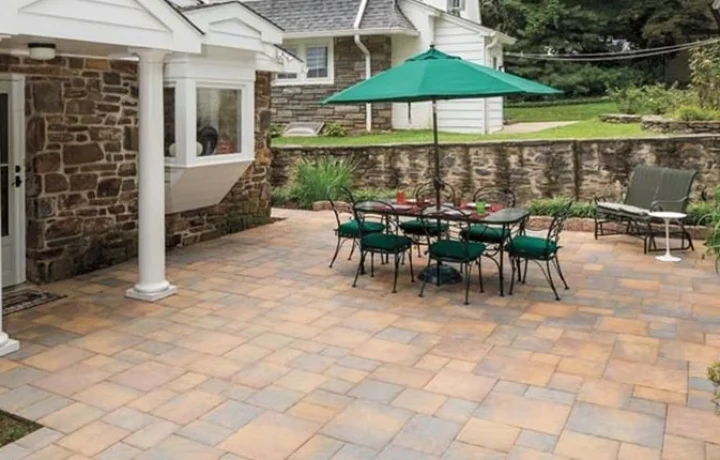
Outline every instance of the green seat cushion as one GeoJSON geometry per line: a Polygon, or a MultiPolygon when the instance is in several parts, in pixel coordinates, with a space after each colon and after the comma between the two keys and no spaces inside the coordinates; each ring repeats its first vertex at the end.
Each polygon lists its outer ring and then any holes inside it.
{"type": "Polygon", "coordinates": [[[362,249],[372,251],[378,251],[395,253],[396,252],[401,252],[411,247],[413,241],[409,238],[404,236],[380,233],[374,233],[363,236],[360,241],[362,249]]]}
{"type": "MultiPolygon", "coordinates": [[[[359,235],[359,231],[358,224],[357,220],[351,220],[351,221],[341,224],[338,229],[338,233],[342,236],[349,237],[356,237],[359,235]]],[[[385,227],[382,223],[377,222],[365,221],[364,224],[364,232],[367,234],[374,233],[378,233],[384,231],[385,227]]]]}
{"type": "Polygon", "coordinates": [[[499,243],[503,240],[508,237],[510,233],[509,229],[501,227],[492,227],[482,224],[471,225],[468,232],[468,230],[462,230],[460,233],[461,237],[469,239],[471,241],[475,241],[493,243],[499,243]]]}
{"type": "Polygon", "coordinates": [[[468,243],[459,241],[447,240],[441,240],[430,245],[429,252],[431,258],[438,259],[462,262],[468,262],[478,259],[486,249],[485,245],[481,243],[468,243]]]}
{"type": "Polygon", "coordinates": [[[399,223],[400,229],[409,234],[418,235],[424,235],[426,232],[432,235],[437,235],[447,231],[449,227],[448,224],[435,221],[425,221],[418,219],[413,220],[403,221],[399,223]]]}
{"type": "Polygon", "coordinates": [[[544,260],[551,257],[559,248],[554,241],[548,241],[544,238],[528,236],[523,235],[513,238],[508,245],[507,249],[511,256],[523,258],[544,260]]]}

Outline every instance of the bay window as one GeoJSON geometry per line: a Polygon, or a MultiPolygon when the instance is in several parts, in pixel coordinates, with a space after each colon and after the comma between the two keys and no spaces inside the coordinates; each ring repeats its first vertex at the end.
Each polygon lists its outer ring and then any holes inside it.
{"type": "Polygon", "coordinates": [[[316,40],[301,42],[296,42],[284,45],[284,48],[306,63],[306,70],[305,74],[289,73],[278,73],[275,80],[275,85],[297,85],[330,84],[334,83],[333,42],[331,38],[325,40],[316,40]]]}

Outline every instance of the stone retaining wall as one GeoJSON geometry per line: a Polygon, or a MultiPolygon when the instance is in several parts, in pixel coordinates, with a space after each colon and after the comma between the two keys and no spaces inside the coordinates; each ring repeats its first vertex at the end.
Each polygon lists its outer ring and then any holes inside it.
{"type": "MultiPolygon", "coordinates": [[[[137,254],[137,113],[138,95],[136,66],[133,62],[59,57],[51,61],[43,62],[0,54],[0,71],[26,75],[26,147],[27,279],[34,282],[58,280],[127,260],[137,254]]],[[[263,198],[270,160],[269,137],[270,74],[258,74],[256,89],[259,110],[256,136],[258,158],[219,206],[167,217],[168,245],[186,244],[269,221],[269,198],[263,198]]]]}
{"type": "MultiPolygon", "coordinates": [[[[273,123],[284,126],[290,122],[337,122],[352,132],[364,131],[366,127],[365,104],[345,105],[329,105],[323,106],[319,104],[325,98],[365,78],[365,58],[352,37],[334,38],[334,83],[330,85],[306,85],[272,86],[272,113],[273,123]]],[[[391,36],[369,36],[362,39],[371,54],[371,67],[373,74],[378,73],[391,67],[391,36]]],[[[392,120],[392,110],[390,104],[372,104],[373,130],[391,130],[392,120]]]]}
{"type": "Polygon", "coordinates": [[[643,116],[641,122],[642,129],[660,133],[689,134],[720,134],[720,121],[687,121],[671,120],[656,116],[643,116]]]}
{"type": "MultiPolygon", "coordinates": [[[[536,198],[564,196],[582,200],[589,200],[598,195],[619,196],[634,167],[639,164],[649,164],[700,170],[700,174],[694,185],[695,197],[704,186],[712,187],[720,183],[720,136],[688,136],[682,137],[648,139],[508,141],[465,144],[447,144],[442,146],[441,176],[466,198],[470,198],[475,189],[489,185],[499,185],[513,189],[521,203],[536,198]]],[[[353,158],[358,164],[354,185],[360,187],[402,188],[409,190],[432,179],[432,149],[430,145],[386,145],[380,146],[322,147],[273,147],[272,186],[282,186],[288,183],[294,165],[300,158],[327,155],[353,158]]]]}

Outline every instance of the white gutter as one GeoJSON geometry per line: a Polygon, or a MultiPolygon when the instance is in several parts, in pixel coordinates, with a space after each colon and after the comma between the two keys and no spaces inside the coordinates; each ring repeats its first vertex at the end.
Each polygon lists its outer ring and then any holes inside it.
{"type": "MultiPolygon", "coordinates": [[[[490,49],[496,46],[499,42],[500,38],[500,34],[496,32],[492,35],[492,39],[490,43],[486,45],[485,50],[485,61],[487,65],[491,65],[492,61],[489,61],[489,53],[490,49]]],[[[484,134],[490,134],[489,111],[488,105],[489,101],[487,97],[483,100],[484,112],[484,134]]]]}
{"type": "MultiPolygon", "coordinates": [[[[332,30],[324,31],[294,32],[287,32],[282,35],[286,40],[302,39],[324,38],[335,37],[351,37],[357,35],[363,36],[380,35],[394,35],[419,36],[419,32],[397,27],[391,28],[382,28],[362,29],[358,30],[354,29],[332,30]]],[[[0,0],[0,5],[3,0],[0,0]]]]}
{"type": "MultiPolygon", "coordinates": [[[[354,41],[365,57],[365,78],[366,80],[370,78],[372,74],[371,69],[371,56],[368,49],[361,40],[359,33],[361,23],[365,10],[367,6],[368,0],[361,0],[361,2],[353,26],[353,28],[356,32],[354,36],[354,41]]],[[[367,103],[365,107],[366,115],[366,131],[370,132],[372,129],[372,105],[367,103]]]]}

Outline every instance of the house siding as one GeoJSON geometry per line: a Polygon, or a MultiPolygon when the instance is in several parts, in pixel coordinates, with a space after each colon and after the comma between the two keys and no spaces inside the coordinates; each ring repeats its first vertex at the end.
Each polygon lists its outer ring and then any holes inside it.
{"type": "MultiPolygon", "coordinates": [[[[26,206],[27,232],[26,241],[27,279],[34,282],[55,281],[128,260],[137,254],[137,181],[138,103],[137,68],[133,62],[59,57],[53,61],[42,62],[0,54],[0,73],[8,72],[26,75],[25,123],[26,127],[26,206]]],[[[258,122],[256,126],[257,159],[220,205],[177,215],[167,215],[167,245],[188,244],[268,221],[270,205],[265,186],[270,161],[268,134],[269,130],[270,74],[258,73],[256,93],[258,122]]]]}
{"type": "MultiPolygon", "coordinates": [[[[502,128],[502,98],[492,98],[490,99],[475,99],[444,101],[438,102],[438,128],[442,131],[476,133],[485,131],[486,127],[485,113],[486,115],[485,104],[487,104],[488,131],[493,132],[502,128]]],[[[485,38],[478,36],[477,32],[462,28],[446,19],[439,19],[435,25],[435,38],[438,49],[448,54],[455,55],[472,62],[483,65],[492,65],[492,58],[488,59],[485,52],[485,38]]]]}
{"type": "MultiPolygon", "coordinates": [[[[283,126],[291,122],[337,122],[352,132],[359,132],[366,129],[365,105],[320,105],[321,101],[332,94],[360,81],[365,78],[365,58],[352,37],[334,38],[334,83],[327,85],[310,85],[272,86],[272,115],[274,123],[283,126]]],[[[392,42],[389,36],[372,36],[361,38],[371,53],[371,67],[373,74],[378,73],[391,67],[392,42]]],[[[372,104],[373,130],[391,130],[392,113],[390,104],[372,104]]]]}

